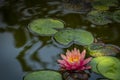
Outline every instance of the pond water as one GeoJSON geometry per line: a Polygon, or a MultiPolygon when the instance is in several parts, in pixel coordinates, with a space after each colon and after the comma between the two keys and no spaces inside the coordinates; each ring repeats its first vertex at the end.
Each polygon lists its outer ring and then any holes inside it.
{"type": "MultiPolygon", "coordinates": [[[[76,45],[72,45],[68,48],[64,48],[58,47],[54,45],[51,39],[51,37],[39,36],[32,34],[28,29],[28,24],[33,20],[40,18],[53,18],[61,20],[65,23],[65,28],[79,28],[90,31],[94,36],[94,37],[98,38],[104,42],[105,43],[113,44],[119,46],[120,46],[120,23],[106,24],[108,25],[101,26],[97,26],[86,20],[86,16],[85,14],[81,14],[78,12],[70,12],[66,10],[63,9],[62,0],[13,0],[0,0],[0,80],[23,80],[23,77],[27,72],[32,71],[43,69],[47,69],[58,70],[59,66],[56,61],[59,57],[59,53],[63,53],[67,50],[65,49],[71,49],[75,46],[78,48],[80,47],[76,45]]],[[[91,80],[95,80],[100,77],[99,75],[92,73],[90,78],[88,79],[91,80]]]]}

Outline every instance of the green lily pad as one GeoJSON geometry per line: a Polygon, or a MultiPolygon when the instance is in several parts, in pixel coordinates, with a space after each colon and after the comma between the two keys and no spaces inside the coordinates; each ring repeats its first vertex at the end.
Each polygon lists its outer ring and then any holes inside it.
{"type": "Polygon", "coordinates": [[[113,59],[115,58],[106,58],[100,62],[97,67],[98,67],[98,71],[104,76],[107,78],[111,79],[114,80],[112,79],[116,80],[120,80],[119,76],[120,78],[120,61],[118,60],[113,59]]]}
{"type": "MultiPolygon", "coordinates": [[[[92,67],[92,71],[98,73],[100,73],[98,69],[100,67],[97,66],[101,61],[106,60],[113,60],[117,62],[119,62],[119,60],[117,58],[109,56],[103,56],[101,57],[93,58],[90,63],[91,67],[92,67]]],[[[109,63],[109,62],[108,61],[108,63],[109,63]]]]}
{"type": "Polygon", "coordinates": [[[109,10],[110,7],[114,7],[118,6],[118,0],[94,0],[92,4],[93,8],[97,10],[104,10],[102,11],[106,10],[109,10]]]}
{"type": "Polygon", "coordinates": [[[99,25],[104,25],[112,22],[109,18],[109,14],[110,16],[109,12],[96,11],[92,11],[88,13],[87,18],[88,20],[94,24],[99,25]]]}
{"type": "Polygon", "coordinates": [[[92,68],[91,68],[93,72],[99,73],[98,69],[97,71],[97,66],[100,61],[104,59],[104,57],[96,57],[98,58],[93,58],[90,63],[90,64],[92,68]]]}
{"type": "Polygon", "coordinates": [[[92,34],[89,32],[84,30],[78,29],[66,29],[68,30],[63,30],[56,33],[54,36],[55,41],[56,41],[60,44],[64,45],[68,45],[72,43],[75,43],[81,45],[91,45],[89,44],[93,43],[94,39],[92,34]]]}
{"type": "Polygon", "coordinates": [[[29,25],[29,26],[31,30],[32,31],[40,35],[52,35],[56,33],[57,32],[57,28],[58,29],[64,28],[64,26],[63,22],[59,21],[60,20],[50,19],[39,19],[32,21],[29,25]]]}
{"type": "Polygon", "coordinates": [[[114,21],[118,22],[119,24],[120,22],[120,10],[118,10],[114,12],[113,17],[114,21]]]}
{"type": "Polygon", "coordinates": [[[87,47],[87,51],[88,50],[90,55],[94,57],[107,56],[116,56],[118,52],[119,53],[120,52],[120,48],[118,46],[110,44],[94,43],[90,45],[87,47]]]}
{"type": "Polygon", "coordinates": [[[109,10],[109,6],[104,5],[100,2],[102,1],[96,1],[92,3],[93,8],[97,10],[104,11],[109,10]]]}
{"type": "Polygon", "coordinates": [[[102,57],[93,58],[90,63],[90,64],[92,67],[92,71],[98,73],[99,73],[98,68],[97,70],[97,66],[99,63],[100,62],[105,59],[107,58],[111,58],[112,57],[104,56],[102,57]]]}
{"type": "Polygon", "coordinates": [[[47,71],[38,71],[27,74],[24,78],[24,80],[62,80],[62,77],[60,73],[53,71],[45,70],[47,71]]]}

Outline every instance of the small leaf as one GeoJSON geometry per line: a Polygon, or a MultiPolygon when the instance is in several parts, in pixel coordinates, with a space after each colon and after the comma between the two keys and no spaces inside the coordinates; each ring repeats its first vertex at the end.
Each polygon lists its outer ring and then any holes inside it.
{"type": "Polygon", "coordinates": [[[93,43],[94,37],[93,39],[93,35],[89,32],[84,30],[78,29],[73,30],[75,29],[66,29],[68,30],[63,30],[58,32],[54,35],[54,39],[59,43],[63,45],[68,45],[72,43],[75,43],[81,45],[88,45],[92,43],[93,43]]]}
{"type": "Polygon", "coordinates": [[[45,36],[50,35],[52,35],[56,33],[58,31],[55,29],[59,29],[64,28],[64,26],[63,22],[59,21],[60,20],[50,19],[39,19],[32,21],[29,25],[30,29],[34,32],[40,35],[47,35],[45,36]]]}
{"type": "Polygon", "coordinates": [[[113,17],[114,21],[118,22],[119,24],[120,22],[120,10],[118,10],[114,12],[113,17]]]}
{"type": "Polygon", "coordinates": [[[24,80],[62,80],[62,77],[60,73],[53,71],[45,70],[47,71],[38,71],[27,74],[24,78],[24,80]]]}
{"type": "Polygon", "coordinates": [[[109,12],[96,11],[92,11],[90,12],[89,12],[87,16],[88,18],[87,19],[94,24],[99,25],[104,25],[112,22],[113,21],[109,20],[109,12]]]}

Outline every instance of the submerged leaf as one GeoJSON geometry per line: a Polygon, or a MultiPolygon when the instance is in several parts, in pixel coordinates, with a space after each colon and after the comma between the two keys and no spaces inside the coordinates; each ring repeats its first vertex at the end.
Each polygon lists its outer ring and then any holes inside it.
{"type": "Polygon", "coordinates": [[[92,4],[93,8],[97,10],[104,10],[102,11],[106,10],[110,10],[108,9],[112,6],[116,7],[117,5],[118,7],[118,1],[116,0],[94,0],[92,4]]]}
{"type": "Polygon", "coordinates": [[[109,6],[104,5],[100,2],[102,1],[96,1],[92,3],[93,8],[97,10],[106,11],[104,10],[109,10],[109,6]]]}
{"type": "Polygon", "coordinates": [[[29,25],[30,29],[34,32],[40,35],[52,35],[56,33],[58,31],[55,29],[59,29],[64,28],[64,26],[63,22],[59,21],[60,20],[50,19],[39,19],[32,21],[29,25]]]}
{"type": "Polygon", "coordinates": [[[99,25],[104,25],[112,22],[111,21],[109,18],[110,15],[109,12],[105,12],[97,11],[92,11],[90,12],[89,12],[87,16],[88,18],[87,19],[94,24],[99,25]]]}
{"type": "Polygon", "coordinates": [[[27,74],[24,78],[24,80],[62,80],[62,75],[60,73],[53,71],[45,70],[47,71],[38,71],[27,74]]]}
{"type": "Polygon", "coordinates": [[[94,39],[92,34],[89,32],[84,30],[78,29],[73,30],[75,29],[66,29],[68,30],[63,30],[58,32],[54,35],[54,39],[59,43],[63,45],[69,45],[71,43],[75,43],[81,45],[88,45],[92,43],[93,43],[94,39]]]}
{"type": "Polygon", "coordinates": [[[114,56],[118,53],[120,52],[120,48],[118,46],[110,44],[104,44],[98,43],[94,43],[90,45],[86,48],[88,49],[90,55],[94,57],[104,56],[108,56],[109,55],[114,56]]]}

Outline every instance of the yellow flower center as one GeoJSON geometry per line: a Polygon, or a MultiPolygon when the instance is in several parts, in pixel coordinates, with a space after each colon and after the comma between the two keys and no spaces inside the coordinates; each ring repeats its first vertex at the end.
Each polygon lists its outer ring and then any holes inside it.
{"type": "Polygon", "coordinates": [[[77,57],[71,57],[67,60],[71,63],[78,62],[79,60],[79,58],[77,57]]]}

